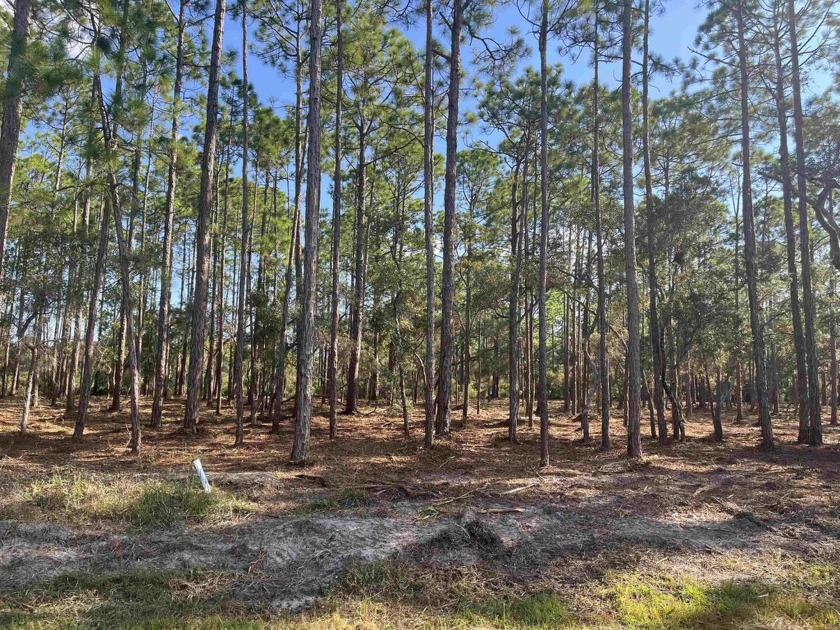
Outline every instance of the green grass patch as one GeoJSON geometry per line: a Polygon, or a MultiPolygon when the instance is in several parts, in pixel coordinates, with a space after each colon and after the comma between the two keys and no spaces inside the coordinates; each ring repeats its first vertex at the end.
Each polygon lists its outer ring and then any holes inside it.
{"type": "Polygon", "coordinates": [[[496,628],[504,630],[544,630],[577,627],[577,621],[564,600],[557,594],[547,591],[523,594],[502,586],[503,595],[496,588],[507,581],[498,574],[484,574],[478,567],[438,567],[419,565],[397,561],[385,561],[358,565],[351,568],[332,597],[333,602],[340,602],[354,611],[362,607],[368,612],[371,628],[409,627],[436,628],[496,628]],[[399,622],[385,614],[376,613],[379,609],[401,615],[399,622]]]}
{"type": "Polygon", "coordinates": [[[835,628],[840,626],[840,611],[835,607],[809,600],[797,588],[786,589],[759,582],[740,582],[728,581],[713,585],[701,583],[692,579],[661,576],[652,579],[634,573],[612,578],[605,594],[611,602],[623,627],[651,630],[686,628],[739,628],[749,625],[790,626],[816,628],[835,628]]]}
{"type": "Polygon", "coordinates": [[[303,515],[321,512],[335,512],[345,510],[356,509],[367,505],[370,501],[367,493],[361,490],[350,489],[346,489],[341,491],[334,496],[315,499],[309,501],[295,510],[296,514],[303,515]]]}
{"type": "Polygon", "coordinates": [[[515,630],[524,629],[542,629],[546,630],[569,627],[575,624],[576,620],[561,597],[552,592],[540,592],[519,597],[492,598],[481,602],[472,602],[459,612],[459,616],[467,622],[482,624],[489,624],[493,627],[515,630]]]}
{"type": "Polygon", "coordinates": [[[56,475],[38,480],[12,490],[7,506],[3,511],[7,518],[56,521],[76,525],[99,521],[118,522],[137,529],[169,526],[183,522],[217,522],[230,519],[250,511],[250,505],[231,494],[217,489],[208,494],[203,492],[193,480],[188,481],[168,480],[138,481],[132,478],[101,480],[94,477],[56,475]]]}

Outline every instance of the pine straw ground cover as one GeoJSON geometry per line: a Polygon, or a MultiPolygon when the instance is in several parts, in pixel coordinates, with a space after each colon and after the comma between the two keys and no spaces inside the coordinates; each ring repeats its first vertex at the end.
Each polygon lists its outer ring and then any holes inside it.
{"type": "Polygon", "coordinates": [[[144,430],[142,455],[128,455],[126,414],[93,413],[84,441],[71,441],[72,422],[47,406],[34,412],[29,435],[17,435],[18,403],[0,400],[0,518],[7,520],[0,542],[0,627],[152,627],[431,628],[686,627],[840,627],[840,499],[837,494],[840,430],[826,425],[826,446],[817,449],[795,445],[795,420],[777,417],[775,429],[781,448],[769,455],[756,450],[757,428],[725,418],[725,443],[712,442],[710,416],[696,409],[684,443],[661,447],[647,439],[644,462],[632,464],[624,458],[620,411],[614,411],[614,449],[600,452],[597,438],[584,445],[575,424],[552,404],[552,467],[538,468],[537,429],[521,428],[519,445],[505,442],[505,404],[491,404],[429,453],[422,449],[421,410],[412,414],[414,437],[404,439],[398,409],[370,409],[355,417],[340,417],[339,440],[328,441],[324,415],[315,418],[310,467],[287,466],[292,430],[286,422],[279,436],[269,435],[266,422],[248,429],[245,448],[233,449],[232,416],[207,413],[197,435],[184,435],[178,428],[182,402],[170,403],[162,430],[144,430]],[[287,553],[261,541],[292,534],[325,539],[304,566],[282,564],[287,553]],[[290,588],[276,576],[292,567],[306,577],[324,574],[316,589],[283,600],[278,593],[290,588]],[[216,490],[208,498],[190,482],[190,461],[200,457],[216,490]],[[217,548],[186,551],[181,542],[218,541],[217,548]],[[122,550],[100,559],[97,543],[122,550]],[[257,541],[244,548],[223,546],[239,538],[257,541]],[[277,607],[293,602],[304,610],[291,615],[277,607]],[[348,547],[346,555],[333,553],[337,544],[348,547]],[[45,562],[26,559],[36,552],[45,562]],[[178,567],[165,559],[182,557],[178,567]],[[334,529],[339,543],[328,543],[334,529]]]}

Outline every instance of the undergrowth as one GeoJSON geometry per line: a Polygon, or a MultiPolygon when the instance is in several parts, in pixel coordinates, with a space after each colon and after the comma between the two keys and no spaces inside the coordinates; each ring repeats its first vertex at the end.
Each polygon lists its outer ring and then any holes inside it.
{"type": "Polygon", "coordinates": [[[211,493],[204,493],[194,481],[160,480],[141,482],[129,477],[104,480],[91,476],[55,474],[47,478],[30,482],[12,489],[0,511],[5,518],[20,518],[61,522],[73,525],[81,525],[100,521],[121,523],[139,529],[170,526],[182,522],[215,522],[232,519],[251,510],[249,504],[224,491],[214,488],[211,493]]]}

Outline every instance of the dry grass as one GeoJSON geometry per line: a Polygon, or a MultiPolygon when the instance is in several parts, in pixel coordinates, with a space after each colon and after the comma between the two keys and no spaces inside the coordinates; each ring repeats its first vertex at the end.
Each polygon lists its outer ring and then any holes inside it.
{"type": "Polygon", "coordinates": [[[291,425],[285,422],[279,435],[270,435],[268,422],[246,428],[246,447],[233,449],[233,412],[218,417],[206,412],[196,435],[180,431],[181,401],[169,402],[163,429],[144,429],[142,454],[132,457],[125,448],[128,435],[125,414],[93,413],[84,440],[71,441],[72,423],[50,407],[34,411],[29,435],[17,435],[18,401],[1,400],[0,405],[0,516],[25,521],[51,520],[109,528],[139,528],[184,522],[192,526],[217,528],[248,515],[305,515],[326,512],[357,512],[376,517],[410,512],[420,522],[443,518],[469,506],[489,516],[537,507],[582,516],[580,526],[596,533],[601,522],[639,522],[636,543],[603,545],[595,534],[581,551],[565,552],[544,565],[507,567],[502,561],[473,565],[442,565],[416,558],[356,567],[316,608],[292,618],[244,607],[236,589],[253,576],[146,574],[149,596],[136,601],[123,592],[117,575],[92,585],[81,578],[62,585],[66,598],[41,596],[43,585],[1,598],[0,625],[27,627],[94,626],[98,618],[114,620],[114,627],[133,617],[141,626],[176,627],[411,628],[706,627],[838,627],[840,594],[836,546],[824,542],[840,538],[840,428],[825,426],[826,445],[818,448],[796,445],[796,421],[787,415],[774,419],[779,448],[771,454],[758,451],[758,429],[750,423],[734,424],[730,413],[724,415],[725,443],[713,442],[710,416],[698,408],[687,428],[687,441],[664,446],[644,437],[645,458],[640,464],[626,461],[620,409],[613,412],[613,449],[598,450],[598,437],[583,444],[578,427],[552,402],[551,467],[538,467],[538,429],[521,426],[519,444],[506,442],[505,403],[492,403],[428,452],[422,448],[422,410],[412,413],[413,438],[403,438],[398,410],[368,408],[361,415],[339,417],[339,439],[330,442],[323,410],[315,416],[309,467],[290,467],[291,425]],[[702,551],[640,544],[647,521],[674,528],[690,539],[696,523],[742,523],[786,541],[780,548],[709,547],[702,551]],[[190,461],[199,456],[217,490],[218,503],[203,504],[189,484],[190,461]],[[814,544],[802,536],[822,536],[814,544]],[[141,523],[138,514],[153,515],[141,523]]]}
{"type": "MultiPolygon", "coordinates": [[[[840,475],[840,427],[825,427],[826,447],[814,448],[795,444],[795,421],[787,416],[774,419],[780,449],[769,455],[757,450],[758,430],[750,424],[735,425],[725,417],[725,443],[712,442],[710,417],[696,409],[685,442],[662,447],[646,436],[644,443],[646,458],[642,466],[627,463],[623,455],[624,431],[619,410],[614,410],[612,450],[599,451],[597,432],[590,443],[581,443],[577,426],[552,402],[551,468],[538,468],[538,429],[521,426],[518,445],[505,441],[505,404],[495,402],[478,414],[472,413],[467,428],[455,424],[451,437],[439,442],[431,452],[422,449],[422,410],[416,409],[412,415],[414,438],[403,439],[397,409],[378,408],[353,417],[340,416],[338,440],[329,441],[324,413],[316,414],[312,434],[312,464],[304,469],[287,465],[293,428],[285,421],[279,435],[271,435],[266,421],[246,429],[246,446],[234,449],[232,410],[217,418],[208,410],[194,435],[180,431],[181,401],[167,403],[163,429],[144,429],[142,454],[132,457],[126,450],[128,431],[126,414],[92,413],[84,440],[71,441],[72,420],[62,420],[58,410],[43,406],[34,412],[29,435],[17,434],[19,401],[1,400],[0,405],[0,469],[4,483],[48,477],[55,473],[111,476],[144,475],[181,478],[190,474],[190,460],[200,456],[213,483],[257,504],[265,512],[289,511],[342,489],[367,490],[372,499],[427,498],[440,502],[440,510],[453,509],[472,498],[491,497],[502,502],[542,501],[580,503],[610,497],[613,510],[654,513],[663,508],[696,514],[697,509],[721,510],[708,497],[723,496],[732,504],[744,508],[763,507],[778,514],[810,507],[825,507],[835,499],[827,489],[840,475]],[[628,474],[636,481],[630,486],[622,482],[628,474]]],[[[93,409],[108,405],[104,399],[94,401],[93,409]]]]}

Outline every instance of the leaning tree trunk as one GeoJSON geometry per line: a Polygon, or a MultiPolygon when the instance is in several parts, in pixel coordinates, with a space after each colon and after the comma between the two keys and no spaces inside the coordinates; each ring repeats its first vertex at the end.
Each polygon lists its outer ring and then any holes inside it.
{"type": "Polygon", "coordinates": [[[216,0],[208,86],[204,140],[201,161],[201,173],[195,246],[195,283],[193,293],[187,398],[183,426],[187,430],[196,430],[200,401],[206,331],[208,283],[209,277],[209,226],[212,212],[215,156],[216,152],[218,99],[225,9],[225,0],[216,0]]]}
{"type": "Polygon", "coordinates": [[[132,453],[138,453],[141,441],[139,411],[139,362],[133,329],[134,312],[130,268],[130,244],[127,240],[123,231],[123,214],[117,179],[111,166],[114,142],[107,111],[105,105],[100,80],[97,76],[97,90],[105,151],[108,168],[108,194],[113,212],[120,270],[122,306],[125,318],[125,335],[128,340],[128,365],[130,380],[130,411],[131,433],[129,448],[132,453]]]}

